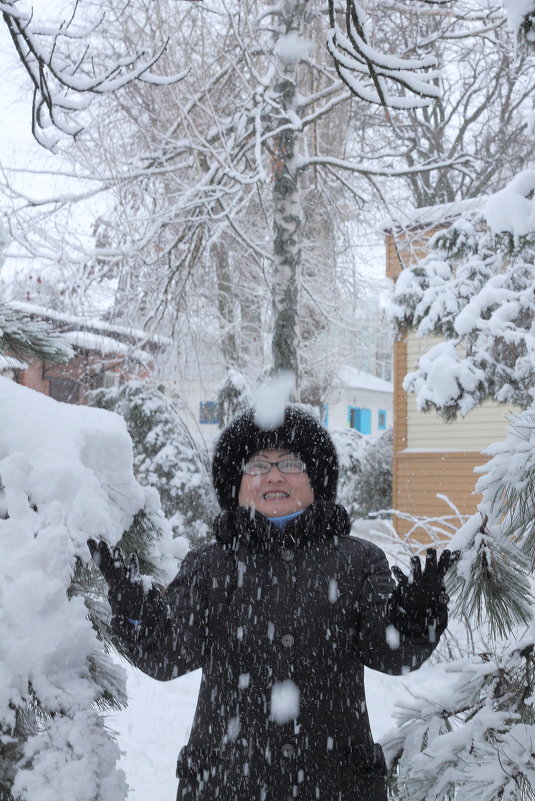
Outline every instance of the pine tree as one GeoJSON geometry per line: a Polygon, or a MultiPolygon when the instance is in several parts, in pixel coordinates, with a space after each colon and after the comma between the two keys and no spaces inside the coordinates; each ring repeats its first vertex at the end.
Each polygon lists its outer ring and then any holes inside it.
{"type": "Polygon", "coordinates": [[[391,773],[390,798],[400,801],[527,801],[535,798],[535,761],[533,745],[535,733],[535,712],[532,699],[535,688],[535,656],[532,637],[496,653],[487,651],[438,666],[435,671],[433,688],[422,692],[397,709],[396,715],[399,728],[389,733],[384,742],[385,754],[394,765],[391,773]]]}
{"type": "Polygon", "coordinates": [[[134,446],[134,473],[142,485],[154,488],[158,492],[163,510],[172,528],[175,537],[185,537],[192,543],[196,544],[210,538],[211,522],[216,512],[216,507],[208,471],[208,457],[196,443],[172,402],[165,394],[162,387],[158,388],[145,381],[131,379],[112,389],[97,390],[92,393],[91,401],[94,405],[116,411],[124,418],[134,446]]]}
{"type": "Polygon", "coordinates": [[[513,418],[506,439],[489,447],[485,453],[492,458],[483,468],[475,490],[484,496],[478,513],[464,523],[447,545],[462,550],[462,558],[448,576],[449,590],[454,599],[454,631],[465,643],[455,662],[450,661],[454,640],[445,639],[446,659],[434,667],[431,680],[413,700],[401,704],[397,712],[398,728],[386,736],[385,745],[391,764],[392,798],[415,801],[532,801],[535,797],[535,620],[532,587],[535,570],[535,448],[535,408],[532,388],[535,377],[535,353],[532,335],[535,307],[534,172],[526,172],[488,201],[484,210],[463,218],[435,236],[430,256],[403,273],[396,288],[394,313],[400,327],[414,326],[422,336],[436,334],[449,339],[429,350],[416,372],[407,377],[406,388],[418,392],[421,409],[434,407],[447,419],[463,414],[486,398],[517,403],[525,409],[513,418]]]}
{"type": "MultiPolygon", "coordinates": [[[[70,346],[61,340],[59,336],[53,334],[49,327],[43,322],[31,320],[28,314],[13,311],[5,301],[0,298],[0,354],[16,362],[39,359],[55,363],[61,363],[66,362],[73,357],[73,352],[70,346]]],[[[4,262],[8,239],[6,231],[0,219],[0,270],[4,262]]]]}
{"type": "Polygon", "coordinates": [[[339,467],[338,494],[338,500],[347,510],[352,520],[363,516],[360,501],[359,488],[363,472],[363,466],[366,458],[368,443],[365,437],[356,430],[350,428],[344,429],[333,429],[330,433],[337,452],[339,467]]]}
{"type": "MultiPolygon", "coordinates": [[[[504,507],[493,507],[488,494],[481,509],[490,513],[471,517],[448,543],[448,547],[462,549],[462,559],[448,577],[448,589],[453,599],[452,633],[445,636],[439,646],[437,660],[416,694],[400,702],[394,712],[397,725],[382,740],[389,766],[390,798],[395,801],[524,801],[534,798],[535,774],[534,742],[535,730],[534,692],[535,688],[535,626],[530,580],[534,567],[533,562],[510,538],[500,522],[504,507]]],[[[491,462],[488,466],[491,473],[498,467],[491,462]]]]}
{"type": "Polygon", "coordinates": [[[431,238],[429,256],[402,271],[396,284],[391,311],[400,336],[408,328],[415,329],[419,337],[439,336],[442,341],[434,345],[421,357],[419,367],[407,375],[404,384],[405,390],[415,392],[419,408],[424,411],[434,409],[447,420],[463,415],[488,398],[526,408],[535,400],[535,341],[533,337],[535,276],[535,232],[531,231],[534,208],[535,171],[525,171],[487,201],[485,207],[461,216],[448,228],[431,238]]]}
{"type": "Polygon", "coordinates": [[[123,536],[127,549],[143,534],[145,569],[158,562],[160,578],[165,582],[176,569],[171,534],[154,495],[140,486],[133,477],[131,444],[122,419],[105,411],[61,403],[0,377],[0,585],[2,589],[0,600],[0,649],[0,798],[4,801],[54,801],[76,797],[80,801],[122,801],[127,791],[124,775],[116,766],[120,754],[112,733],[105,727],[103,712],[125,705],[125,672],[110,659],[109,609],[96,567],[91,562],[86,542],[89,537],[104,537],[113,545],[123,536]]]}
{"type": "Polygon", "coordinates": [[[252,402],[251,391],[247,379],[241,371],[231,368],[227,373],[217,392],[218,413],[219,425],[223,429],[238,414],[251,406],[252,402]]]}
{"type": "Polygon", "coordinates": [[[392,464],[393,442],[392,430],[388,429],[377,440],[369,443],[362,466],[362,473],[356,489],[356,500],[360,507],[361,516],[369,516],[382,511],[390,510],[392,505],[392,464]]]}

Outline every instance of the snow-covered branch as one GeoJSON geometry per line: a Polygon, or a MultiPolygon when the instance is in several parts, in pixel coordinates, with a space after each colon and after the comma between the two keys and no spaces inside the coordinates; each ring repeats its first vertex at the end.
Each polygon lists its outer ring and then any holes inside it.
{"type": "Polygon", "coordinates": [[[432,55],[414,59],[404,59],[383,53],[369,44],[366,34],[366,15],[360,3],[355,0],[346,0],[345,19],[345,31],[341,30],[336,19],[336,0],[329,0],[330,29],[327,44],[329,51],[333,57],[338,75],[352,93],[366,102],[378,104],[386,108],[399,109],[419,108],[428,105],[441,94],[438,82],[440,74],[436,69],[436,60],[432,55]],[[390,89],[391,84],[403,91],[394,95],[390,89]]]}
{"type": "Polygon", "coordinates": [[[396,285],[390,312],[400,331],[413,327],[420,337],[439,336],[445,340],[431,347],[422,357],[418,368],[406,376],[405,389],[416,393],[420,410],[435,408],[448,420],[464,414],[487,398],[528,408],[534,400],[535,372],[535,332],[533,299],[535,290],[535,218],[533,192],[535,185],[535,171],[525,171],[487,201],[485,217],[481,211],[462,217],[432,239],[429,257],[402,271],[396,285]]]}
{"type": "Polygon", "coordinates": [[[312,157],[304,157],[299,159],[299,167],[302,169],[312,166],[329,166],[364,175],[391,177],[399,177],[414,174],[428,173],[434,170],[446,168],[454,168],[461,169],[471,162],[470,156],[460,156],[452,160],[446,161],[439,161],[429,164],[422,164],[414,167],[394,169],[381,169],[365,166],[361,163],[325,156],[314,156],[312,157]]]}
{"type": "Polygon", "coordinates": [[[83,130],[83,124],[76,122],[76,113],[87,108],[95,96],[115,91],[138,79],[146,82],[160,85],[173,83],[180,80],[187,74],[187,70],[172,76],[160,76],[151,74],[150,70],[161,57],[167,44],[149,56],[142,49],[115,60],[111,65],[99,70],[95,66],[88,43],[95,30],[103,23],[103,19],[87,29],[73,30],[74,18],[79,7],[77,2],[71,19],[55,24],[41,25],[34,20],[33,13],[21,11],[16,0],[5,0],[0,6],[0,11],[20,61],[33,85],[32,130],[37,141],[46,148],[53,150],[59,140],[58,132],[75,137],[83,130]],[[81,52],[72,52],[69,47],[73,42],[81,45],[81,52]]]}

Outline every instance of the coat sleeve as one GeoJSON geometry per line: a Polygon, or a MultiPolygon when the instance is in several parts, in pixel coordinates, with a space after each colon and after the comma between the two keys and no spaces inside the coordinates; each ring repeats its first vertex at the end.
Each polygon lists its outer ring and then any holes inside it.
{"type": "Polygon", "coordinates": [[[388,601],[395,586],[386,557],[382,550],[368,543],[370,549],[366,561],[364,579],[359,604],[358,646],[362,663],[370,668],[391,674],[401,674],[417,669],[430,656],[437,644],[439,637],[433,642],[426,638],[399,631],[391,625],[388,616],[388,601]]]}
{"type": "Polygon", "coordinates": [[[178,574],[168,587],[163,597],[164,602],[156,620],[151,619],[150,623],[142,619],[135,623],[124,617],[112,618],[112,628],[121,641],[131,662],[151,677],[165,682],[203,666],[207,644],[207,628],[208,606],[203,579],[202,560],[198,551],[191,550],[185,557],[178,574]]]}

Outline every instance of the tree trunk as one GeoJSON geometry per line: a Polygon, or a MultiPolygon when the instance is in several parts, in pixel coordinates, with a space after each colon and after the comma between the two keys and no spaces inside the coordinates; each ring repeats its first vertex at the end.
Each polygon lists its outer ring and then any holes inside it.
{"type": "MultiPolygon", "coordinates": [[[[274,204],[273,279],[274,330],[272,344],[272,351],[275,371],[291,370],[298,379],[298,292],[301,257],[301,241],[302,219],[296,159],[296,147],[297,131],[289,129],[281,132],[276,138],[273,159],[273,200],[274,204]]],[[[278,127],[296,118],[298,110],[297,76],[298,70],[298,58],[291,53],[292,45],[285,47],[281,40],[289,34],[299,35],[302,31],[307,3],[302,0],[286,0],[282,5],[280,34],[276,46],[276,75],[274,87],[279,114],[273,118],[273,124],[278,127]]]]}
{"type": "Polygon", "coordinates": [[[217,279],[217,301],[220,320],[221,340],[221,347],[226,367],[243,369],[238,333],[239,329],[238,310],[238,304],[232,280],[232,269],[229,258],[228,245],[224,242],[219,241],[212,246],[212,251],[217,279]]]}

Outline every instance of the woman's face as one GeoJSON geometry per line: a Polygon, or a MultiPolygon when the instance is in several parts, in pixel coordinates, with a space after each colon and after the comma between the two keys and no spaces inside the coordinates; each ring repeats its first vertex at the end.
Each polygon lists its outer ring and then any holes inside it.
{"type": "MultiPolygon", "coordinates": [[[[272,466],[270,472],[259,475],[250,475],[243,473],[238,498],[239,505],[244,507],[253,508],[267,517],[280,517],[295,513],[304,509],[314,502],[314,497],[308,476],[306,472],[295,474],[281,473],[277,466],[272,466]]],[[[298,458],[291,451],[270,449],[257,452],[249,457],[249,461],[268,461],[273,462],[291,458],[298,458]]]]}

